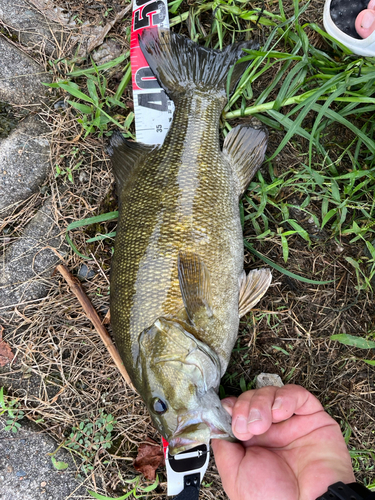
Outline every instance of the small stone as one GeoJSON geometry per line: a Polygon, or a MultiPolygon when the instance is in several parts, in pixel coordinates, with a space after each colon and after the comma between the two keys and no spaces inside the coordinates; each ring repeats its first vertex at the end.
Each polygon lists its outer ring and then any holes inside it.
{"type": "Polygon", "coordinates": [[[276,374],[262,373],[256,377],[256,389],[259,389],[263,387],[270,386],[283,387],[284,385],[279,375],[276,374]]]}
{"type": "Polygon", "coordinates": [[[77,273],[77,277],[82,280],[87,279],[89,279],[95,276],[96,274],[96,272],[89,268],[86,264],[82,264],[79,269],[77,273]]]}
{"type": "Polygon", "coordinates": [[[43,489],[47,484],[46,481],[42,481],[40,484],[40,485],[43,489]]]}
{"type": "Polygon", "coordinates": [[[116,43],[116,42],[112,40],[108,40],[102,44],[92,55],[92,58],[98,66],[106,63],[118,57],[122,54],[122,50],[121,46],[116,43]]]}

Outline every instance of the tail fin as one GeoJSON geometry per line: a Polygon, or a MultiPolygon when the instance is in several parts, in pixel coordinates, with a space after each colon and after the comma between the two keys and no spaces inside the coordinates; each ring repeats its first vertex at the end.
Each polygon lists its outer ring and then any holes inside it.
{"type": "MultiPolygon", "coordinates": [[[[168,30],[144,30],[139,40],[142,51],[153,72],[160,84],[171,98],[192,91],[217,91],[220,95],[225,95],[227,74],[230,68],[245,54],[242,49],[252,49],[258,46],[253,42],[244,42],[228,46],[223,50],[214,50],[200,46],[186,37],[172,33],[168,30]]],[[[230,92],[234,90],[239,79],[249,63],[245,61],[235,66],[231,77],[230,92]]]]}

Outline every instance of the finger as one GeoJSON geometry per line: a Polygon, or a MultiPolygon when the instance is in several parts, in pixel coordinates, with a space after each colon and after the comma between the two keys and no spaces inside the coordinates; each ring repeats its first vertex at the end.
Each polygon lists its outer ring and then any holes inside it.
{"type": "Polygon", "coordinates": [[[319,401],[319,400],[308,391],[301,386],[290,384],[292,385],[286,385],[276,390],[274,396],[274,401],[272,407],[272,418],[274,423],[280,422],[289,418],[294,414],[299,415],[306,415],[313,414],[324,409],[319,401]]]}
{"type": "Polygon", "coordinates": [[[235,436],[242,441],[250,439],[253,435],[265,433],[272,423],[272,407],[275,397],[276,387],[270,386],[257,390],[247,391],[239,396],[232,409],[232,428],[235,436]]]}
{"type": "Polygon", "coordinates": [[[249,440],[244,443],[244,447],[251,446],[260,446],[270,448],[282,448],[307,435],[313,435],[315,431],[324,428],[332,428],[336,434],[339,429],[338,425],[323,409],[317,413],[306,415],[294,415],[289,419],[272,425],[266,433],[254,436],[249,440]]]}
{"type": "Polygon", "coordinates": [[[232,443],[224,440],[218,439],[211,439],[211,446],[214,453],[216,464],[220,475],[224,480],[229,471],[238,471],[241,463],[246,453],[245,449],[242,444],[236,443],[232,443]]]}
{"type": "Polygon", "coordinates": [[[355,28],[357,32],[362,38],[366,38],[370,36],[375,30],[375,10],[371,9],[365,9],[359,13],[356,19],[355,24],[355,28]]]}
{"type": "Polygon", "coordinates": [[[249,440],[252,436],[262,434],[268,430],[272,423],[280,422],[289,418],[294,414],[301,415],[307,415],[315,413],[322,410],[323,408],[319,401],[314,396],[301,386],[293,385],[287,385],[280,388],[272,386],[265,387],[261,389],[245,392],[238,398],[231,410],[233,431],[236,437],[243,441],[249,440]]]}
{"type": "Polygon", "coordinates": [[[220,401],[224,409],[232,416],[232,411],[236,401],[237,401],[237,398],[232,396],[230,397],[228,397],[220,401]]]}
{"type": "Polygon", "coordinates": [[[369,9],[375,10],[375,0],[370,0],[370,1],[367,7],[369,9]]]}

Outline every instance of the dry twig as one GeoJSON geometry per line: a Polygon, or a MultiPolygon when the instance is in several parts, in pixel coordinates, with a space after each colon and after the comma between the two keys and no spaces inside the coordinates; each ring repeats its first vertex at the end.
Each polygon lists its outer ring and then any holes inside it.
{"type": "Polygon", "coordinates": [[[71,274],[65,265],[59,264],[57,268],[64,278],[82,306],[87,317],[93,324],[100,336],[105,346],[124,379],[133,390],[134,388],[118,352],[106,330],[102,324],[98,315],[84,291],[80,282],[75,278],[71,274]]]}

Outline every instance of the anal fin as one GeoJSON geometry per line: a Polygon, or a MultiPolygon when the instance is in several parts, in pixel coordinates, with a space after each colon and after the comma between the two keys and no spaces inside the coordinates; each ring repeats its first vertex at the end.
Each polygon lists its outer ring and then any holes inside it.
{"type": "Polygon", "coordinates": [[[228,134],[225,139],[223,147],[223,152],[230,164],[237,181],[238,189],[238,195],[242,196],[251,180],[263,162],[268,140],[268,131],[264,128],[257,129],[247,126],[243,126],[239,125],[232,129],[228,134]]]}
{"type": "Polygon", "coordinates": [[[239,316],[240,318],[246,314],[256,305],[266,292],[272,280],[272,275],[270,269],[266,268],[249,271],[247,276],[244,270],[240,278],[239,312],[239,316]]]}
{"type": "Polygon", "coordinates": [[[181,293],[187,314],[192,324],[198,328],[204,328],[208,320],[212,317],[213,313],[211,307],[211,289],[209,272],[204,262],[200,256],[192,252],[184,252],[180,251],[178,258],[178,274],[181,293]]]}
{"type": "Polygon", "coordinates": [[[113,133],[110,141],[110,145],[107,151],[111,158],[112,165],[117,187],[118,196],[120,194],[123,187],[128,180],[135,166],[147,156],[152,150],[157,148],[159,146],[151,146],[131,141],[124,138],[120,132],[117,131],[113,133]]]}

